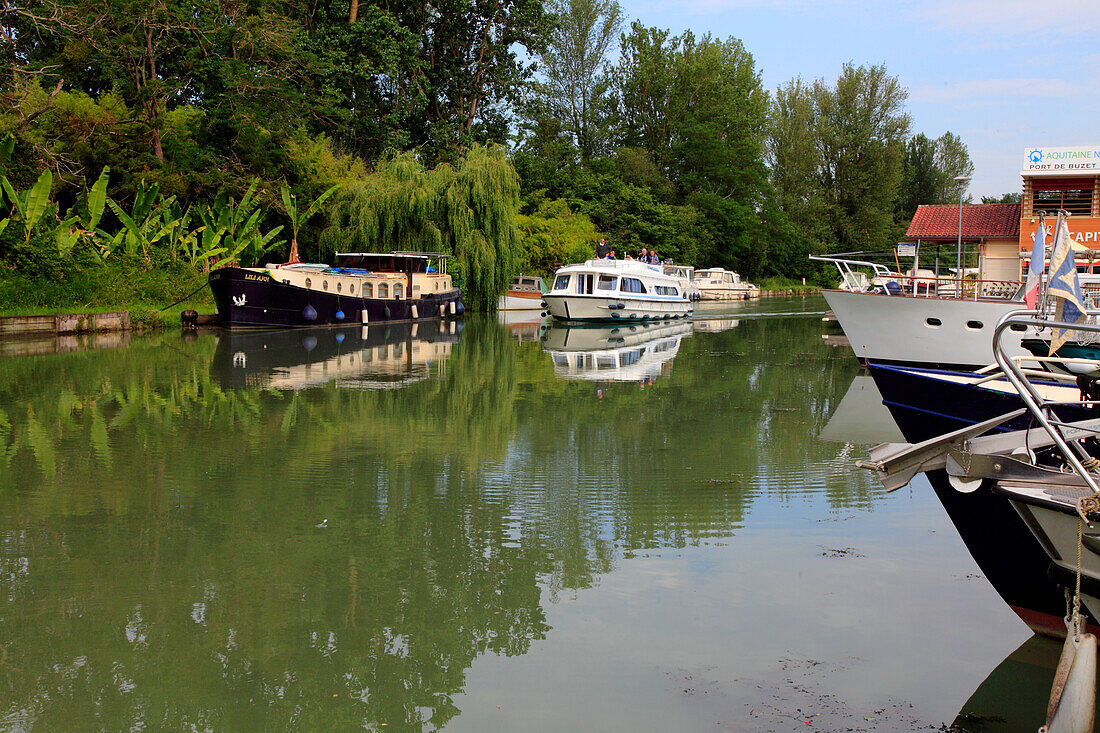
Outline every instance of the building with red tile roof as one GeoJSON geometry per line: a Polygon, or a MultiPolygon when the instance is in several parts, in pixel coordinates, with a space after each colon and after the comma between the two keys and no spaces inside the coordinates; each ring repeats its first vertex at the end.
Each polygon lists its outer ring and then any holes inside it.
{"type": "Polygon", "coordinates": [[[939,245],[951,245],[949,259],[953,265],[956,245],[960,236],[960,213],[961,217],[961,238],[965,251],[972,252],[977,244],[982,280],[1012,281],[1020,278],[1019,238],[1021,222],[1021,203],[992,203],[988,204],[963,204],[960,209],[959,204],[919,205],[904,238],[919,245],[934,245],[939,256],[939,245]]]}
{"type": "MultiPolygon", "coordinates": [[[[992,239],[1010,239],[1018,241],[1020,231],[1021,203],[992,203],[988,204],[963,204],[961,208],[961,227],[963,241],[972,243],[992,239]]],[[[956,242],[959,236],[960,218],[960,207],[956,204],[922,205],[918,207],[905,236],[907,240],[934,243],[956,242]]]]}

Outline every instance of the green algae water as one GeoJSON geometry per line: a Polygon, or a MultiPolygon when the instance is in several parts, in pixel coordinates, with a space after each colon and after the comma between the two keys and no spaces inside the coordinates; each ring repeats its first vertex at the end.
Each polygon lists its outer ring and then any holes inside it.
{"type": "Polygon", "coordinates": [[[5,343],[0,371],[0,730],[623,730],[1034,730],[1041,724],[1058,645],[1031,636],[982,578],[923,478],[892,495],[854,466],[869,441],[898,439],[865,374],[821,317],[825,301],[813,296],[701,307],[690,322],[578,329],[519,318],[468,316],[464,321],[283,332],[201,332],[5,343]]]}

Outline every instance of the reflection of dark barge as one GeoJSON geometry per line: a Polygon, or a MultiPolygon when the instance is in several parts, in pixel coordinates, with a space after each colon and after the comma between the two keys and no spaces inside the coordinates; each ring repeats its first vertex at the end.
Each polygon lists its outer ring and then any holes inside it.
{"type": "Polygon", "coordinates": [[[333,381],[344,387],[374,389],[392,389],[429,378],[434,367],[448,359],[461,334],[463,324],[459,321],[437,321],[387,323],[365,326],[350,326],[303,331],[296,329],[235,332],[222,333],[219,337],[211,367],[212,376],[227,389],[249,388],[299,389],[333,381]]]}
{"type": "Polygon", "coordinates": [[[300,327],[349,324],[370,324],[386,321],[415,321],[459,314],[464,310],[460,299],[461,295],[446,270],[446,255],[437,253],[397,252],[388,254],[368,253],[342,253],[336,255],[337,266],[307,263],[295,263],[252,268],[226,267],[211,272],[209,280],[221,324],[228,327],[300,327]]]}

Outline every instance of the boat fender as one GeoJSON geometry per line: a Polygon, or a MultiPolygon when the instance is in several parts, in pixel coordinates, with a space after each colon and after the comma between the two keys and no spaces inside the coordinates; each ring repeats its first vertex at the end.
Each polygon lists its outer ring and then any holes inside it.
{"type": "Polygon", "coordinates": [[[612,318],[619,318],[620,316],[620,314],[616,312],[613,312],[610,314],[612,318]]]}
{"type": "Polygon", "coordinates": [[[341,343],[344,341],[345,337],[343,333],[338,333],[335,335],[335,339],[337,343],[341,343]]]}
{"type": "Polygon", "coordinates": [[[362,324],[368,324],[369,320],[369,317],[367,309],[362,309],[361,312],[362,324]]]}
{"type": "Polygon", "coordinates": [[[543,308],[547,308],[548,306],[548,304],[544,301],[543,300],[540,304],[541,307],[543,308]]]}
{"type": "Polygon", "coordinates": [[[302,339],[302,344],[306,351],[312,351],[316,347],[317,343],[317,338],[314,336],[308,336],[302,339]]]}
{"type": "Polygon", "coordinates": [[[451,301],[449,305],[450,313],[453,316],[456,312],[456,306],[455,301],[451,301]]]}
{"type": "Polygon", "coordinates": [[[456,312],[460,315],[464,313],[465,309],[464,304],[460,301],[458,301],[456,307],[456,312]]]}
{"type": "Polygon", "coordinates": [[[316,310],[314,309],[312,305],[307,305],[302,314],[304,320],[312,322],[316,320],[318,315],[316,310]]]}
{"type": "Polygon", "coordinates": [[[338,310],[335,314],[335,318],[339,321],[343,321],[345,317],[345,315],[343,311],[342,310],[338,310]]]}
{"type": "Polygon", "coordinates": [[[415,304],[411,306],[411,315],[413,319],[417,319],[419,317],[418,315],[418,311],[417,304],[416,306],[415,304]]]}
{"type": "Polygon", "coordinates": [[[1039,729],[1040,733],[1089,733],[1094,730],[1095,715],[1097,644],[1095,636],[1087,633],[1075,635],[1069,631],[1055,675],[1045,725],[1039,729]]]}
{"type": "Polygon", "coordinates": [[[389,307],[388,305],[383,307],[383,314],[384,318],[388,320],[389,319],[391,318],[391,312],[389,307]]]}

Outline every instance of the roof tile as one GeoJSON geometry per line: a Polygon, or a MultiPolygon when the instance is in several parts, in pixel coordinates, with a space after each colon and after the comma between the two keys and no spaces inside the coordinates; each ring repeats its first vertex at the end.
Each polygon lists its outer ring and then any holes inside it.
{"type": "MultiPolygon", "coordinates": [[[[1020,231],[1021,205],[1017,203],[992,203],[988,204],[962,204],[962,237],[966,239],[987,238],[1018,238],[1020,231]]],[[[910,240],[954,240],[958,238],[960,213],[958,205],[946,204],[942,205],[919,205],[905,236],[910,240]]]]}

